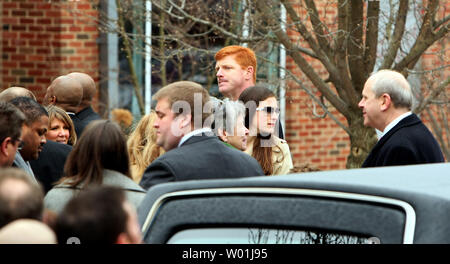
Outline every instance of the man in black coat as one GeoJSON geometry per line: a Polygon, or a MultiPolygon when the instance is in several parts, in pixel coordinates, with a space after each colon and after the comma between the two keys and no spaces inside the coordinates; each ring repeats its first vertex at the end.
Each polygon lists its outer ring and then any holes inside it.
{"type": "Polygon", "coordinates": [[[46,193],[53,187],[54,183],[58,181],[63,175],[64,166],[67,158],[72,149],[70,145],[59,143],[49,140],[47,140],[46,144],[43,145],[42,150],[37,160],[31,160],[30,164],[36,178],[44,187],[44,192],[46,193]]]}
{"type": "Polygon", "coordinates": [[[366,81],[359,106],[362,110],[364,119],[364,125],[375,128],[382,132],[381,137],[364,162],[362,167],[370,167],[429,163],[444,162],[444,157],[437,141],[428,129],[416,115],[410,112],[413,97],[410,86],[402,74],[389,70],[381,70],[373,75],[366,81]]]}
{"type": "Polygon", "coordinates": [[[68,77],[76,79],[81,85],[83,90],[83,94],[82,99],[79,105],[79,108],[75,115],[71,115],[72,120],[74,124],[77,137],[81,136],[82,132],[89,123],[95,120],[101,119],[101,117],[93,110],[92,105],[92,101],[96,93],[96,88],[94,80],[87,74],[79,72],[72,72],[67,75],[68,77]]]}
{"type": "Polygon", "coordinates": [[[197,83],[183,81],[173,83],[160,89],[153,97],[157,101],[156,110],[157,118],[153,126],[157,131],[157,144],[165,149],[166,153],[151,163],[145,171],[140,184],[143,188],[147,189],[156,184],[173,181],[181,181],[199,179],[233,178],[264,175],[259,163],[252,157],[242,152],[225,145],[213,134],[208,123],[210,114],[203,112],[203,106],[210,101],[208,92],[197,83]]]}

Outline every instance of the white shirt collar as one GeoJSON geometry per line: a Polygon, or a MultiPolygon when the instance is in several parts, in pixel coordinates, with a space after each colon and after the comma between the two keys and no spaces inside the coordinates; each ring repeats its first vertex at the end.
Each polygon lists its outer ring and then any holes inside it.
{"type": "Polygon", "coordinates": [[[412,112],[410,111],[407,112],[399,116],[386,126],[383,132],[379,135],[379,139],[380,139],[390,130],[395,126],[403,119],[412,114],[412,112]]]}
{"type": "Polygon", "coordinates": [[[200,129],[197,129],[190,132],[182,137],[177,147],[179,147],[190,138],[198,134],[207,133],[212,133],[212,130],[209,128],[204,128],[200,129]]]}

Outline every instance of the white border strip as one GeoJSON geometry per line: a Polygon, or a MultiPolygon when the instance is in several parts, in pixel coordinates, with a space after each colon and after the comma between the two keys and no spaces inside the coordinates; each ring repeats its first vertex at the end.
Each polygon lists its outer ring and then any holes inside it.
{"type": "Polygon", "coordinates": [[[304,189],[261,187],[232,187],[230,188],[221,188],[199,189],[180,191],[165,194],[156,200],[149,212],[142,228],[142,233],[144,234],[163,202],[170,198],[182,196],[193,196],[209,194],[266,194],[289,195],[294,195],[309,196],[322,197],[343,199],[378,203],[399,206],[405,211],[406,216],[403,240],[403,244],[412,244],[414,239],[415,226],[416,222],[416,213],[411,205],[403,201],[395,199],[378,196],[367,195],[363,194],[350,193],[322,190],[304,189]]]}

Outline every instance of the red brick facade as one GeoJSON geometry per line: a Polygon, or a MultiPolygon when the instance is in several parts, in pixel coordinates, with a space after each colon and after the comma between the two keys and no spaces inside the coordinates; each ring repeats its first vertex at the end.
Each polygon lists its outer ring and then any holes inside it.
{"type": "Polygon", "coordinates": [[[98,81],[99,54],[97,40],[99,33],[95,21],[99,14],[88,1],[22,0],[2,0],[0,6],[2,26],[1,31],[1,73],[0,77],[2,89],[12,86],[21,86],[32,90],[38,98],[42,99],[48,86],[53,79],[61,75],[74,71],[86,72],[98,81]]]}
{"type": "MultiPolygon", "coordinates": [[[[99,33],[97,24],[98,14],[97,7],[87,0],[68,0],[64,1],[46,0],[2,0],[0,4],[1,34],[1,44],[0,72],[1,90],[10,86],[22,86],[32,90],[41,100],[52,79],[60,75],[73,71],[81,71],[90,74],[95,80],[99,82],[99,50],[98,41],[99,33]]],[[[314,118],[313,113],[314,105],[305,93],[293,82],[289,82],[286,94],[286,121],[285,130],[295,164],[309,163],[314,166],[324,170],[345,168],[350,145],[348,135],[329,118],[314,118]]],[[[423,57],[421,62],[425,71],[439,64],[448,64],[449,52],[447,38],[434,45],[423,57]]],[[[327,17],[326,22],[330,28],[336,27],[336,3],[332,4],[328,1],[318,2],[317,7],[321,17],[327,17]]],[[[288,58],[288,67],[308,88],[313,86],[295,66],[292,59],[288,58]]],[[[319,62],[307,57],[312,66],[325,78],[326,74],[319,62]]],[[[444,0],[446,13],[440,16],[449,15],[450,9],[450,2],[444,0]]],[[[335,111],[333,112],[346,125],[345,119],[335,111]]],[[[298,7],[298,11],[301,16],[305,14],[305,10],[298,7]]],[[[317,114],[322,114],[320,107],[316,104],[317,114]]],[[[291,33],[291,39],[299,38],[291,33]]],[[[426,121],[428,116],[424,113],[423,117],[426,121]]],[[[448,68],[444,73],[449,75],[448,68]]]]}

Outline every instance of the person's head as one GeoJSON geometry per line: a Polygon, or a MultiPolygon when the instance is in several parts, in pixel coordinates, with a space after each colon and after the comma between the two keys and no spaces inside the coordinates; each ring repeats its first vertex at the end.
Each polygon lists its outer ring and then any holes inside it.
{"type": "Polygon", "coordinates": [[[21,146],[22,140],[22,128],[24,124],[25,120],[25,116],[18,108],[11,104],[6,102],[0,102],[0,167],[8,167],[12,165],[17,151],[21,146]]]}
{"type": "Polygon", "coordinates": [[[82,192],[77,196],[70,200],[58,217],[55,226],[55,231],[57,235],[58,243],[65,244],[69,238],[74,237],[78,238],[81,244],[137,244],[142,242],[142,238],[136,212],[132,205],[127,201],[123,190],[113,187],[96,187],[82,192]]]}
{"type": "Polygon", "coordinates": [[[28,97],[36,101],[36,98],[34,94],[29,90],[25,88],[21,87],[10,87],[0,92],[0,102],[8,102],[17,97],[28,97]]]}
{"type": "Polygon", "coordinates": [[[62,108],[66,111],[71,112],[77,112],[81,102],[83,95],[83,88],[78,80],[67,75],[63,75],[58,77],[54,80],[47,89],[44,99],[44,104],[51,105],[56,105],[62,108]]]}
{"type": "Polygon", "coordinates": [[[164,153],[164,149],[157,145],[156,142],[157,139],[156,130],[153,126],[156,119],[156,113],[152,110],[149,114],[143,116],[132,133],[130,135],[127,142],[128,146],[128,150],[133,179],[137,182],[139,182],[145,170],[151,162],[164,153]]]}
{"type": "Polygon", "coordinates": [[[157,116],[154,126],[156,130],[157,138],[156,143],[167,151],[176,148],[182,137],[194,129],[202,128],[208,118],[211,114],[207,111],[203,111],[203,107],[209,102],[210,98],[208,93],[201,85],[194,82],[186,81],[180,81],[168,85],[160,89],[152,98],[158,102],[155,108],[157,116]]]}
{"type": "Polygon", "coordinates": [[[10,102],[18,108],[24,114],[26,118],[25,123],[22,130],[22,139],[24,143],[23,148],[19,151],[25,161],[34,160],[38,158],[39,154],[42,150],[42,146],[46,143],[46,135],[48,128],[48,114],[44,107],[32,99],[27,97],[18,97],[10,101],[10,102]]]}
{"type": "Polygon", "coordinates": [[[279,115],[278,103],[275,94],[269,89],[263,86],[253,86],[246,89],[238,99],[246,105],[246,116],[245,123],[250,131],[250,136],[260,135],[265,136],[271,135],[278,132],[276,128],[279,115]]]}
{"type": "Polygon", "coordinates": [[[56,244],[57,242],[56,235],[52,229],[48,226],[40,221],[28,219],[20,219],[12,222],[0,229],[0,244],[56,244]]]}
{"type": "Polygon", "coordinates": [[[82,136],[78,140],[68,157],[64,169],[65,176],[60,182],[64,182],[70,185],[75,186],[82,183],[87,186],[91,184],[101,184],[103,180],[103,170],[107,169],[119,172],[131,178],[129,171],[129,160],[125,138],[119,126],[115,123],[109,120],[97,120],[90,123],[83,132],[82,136]]]}
{"type": "Polygon", "coordinates": [[[215,108],[214,115],[214,128],[215,132],[221,140],[230,144],[236,148],[243,151],[247,148],[247,140],[248,130],[245,126],[244,122],[245,116],[245,107],[242,102],[236,101],[230,101],[228,98],[217,104],[215,108]]]}
{"type": "Polygon", "coordinates": [[[364,86],[362,93],[362,98],[358,105],[362,109],[364,120],[364,125],[372,127],[377,129],[383,131],[386,126],[397,117],[411,109],[413,97],[410,85],[404,76],[397,72],[390,70],[380,70],[369,77],[364,86]]]}
{"type": "Polygon", "coordinates": [[[66,75],[68,76],[75,79],[81,84],[83,92],[83,96],[81,102],[79,111],[80,111],[89,106],[91,106],[92,102],[93,99],[97,92],[95,82],[92,77],[85,73],[77,72],[73,72],[66,75]]]}
{"type": "Polygon", "coordinates": [[[257,63],[255,52],[248,48],[240,46],[227,46],[218,51],[215,55],[216,65],[215,67],[219,90],[223,95],[233,100],[237,100],[242,91],[251,86],[255,85],[256,81],[257,63]]]}
{"type": "Polygon", "coordinates": [[[46,139],[54,141],[65,144],[75,145],[77,138],[74,125],[72,120],[68,114],[61,108],[54,105],[51,105],[45,108],[48,111],[49,117],[48,131],[46,135],[46,139]]]}
{"type": "Polygon", "coordinates": [[[17,168],[5,168],[0,170],[0,228],[15,220],[24,218],[33,219],[41,221],[42,219],[44,206],[43,205],[43,200],[44,194],[41,186],[34,182],[26,172],[17,168]]]}

